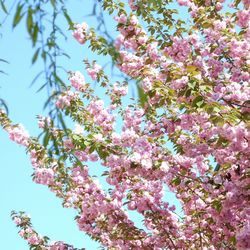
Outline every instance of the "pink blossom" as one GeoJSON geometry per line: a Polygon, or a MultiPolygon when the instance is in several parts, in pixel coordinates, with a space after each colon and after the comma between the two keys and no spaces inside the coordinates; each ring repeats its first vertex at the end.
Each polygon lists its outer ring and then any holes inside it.
{"type": "Polygon", "coordinates": [[[29,135],[29,134],[25,129],[23,125],[19,124],[20,125],[14,126],[12,127],[7,129],[7,130],[9,134],[9,138],[17,143],[21,145],[26,146],[28,145],[29,135]]]}
{"type": "Polygon", "coordinates": [[[22,221],[19,217],[15,217],[14,220],[14,222],[17,224],[15,225],[20,225],[22,221]]]}
{"type": "Polygon", "coordinates": [[[37,168],[35,171],[35,182],[37,182],[39,184],[47,185],[51,185],[53,183],[54,177],[54,171],[52,169],[42,168],[37,168]]]}
{"type": "Polygon", "coordinates": [[[68,107],[70,106],[72,101],[77,100],[79,97],[78,93],[70,91],[67,91],[65,92],[59,96],[57,100],[55,105],[60,109],[65,109],[63,108],[68,107]]]}
{"type": "Polygon", "coordinates": [[[239,26],[244,28],[249,26],[250,18],[250,11],[248,10],[241,10],[237,12],[237,23],[239,26]]]}
{"type": "Polygon", "coordinates": [[[70,74],[69,81],[70,79],[71,84],[76,90],[80,91],[84,91],[85,87],[85,79],[83,75],[78,71],[75,72],[70,74]]]}
{"type": "Polygon", "coordinates": [[[101,67],[101,66],[95,63],[92,68],[88,68],[87,71],[87,72],[92,79],[92,80],[96,80],[98,75],[98,74],[102,68],[101,67]]]}
{"type": "Polygon", "coordinates": [[[35,234],[33,234],[29,237],[28,237],[27,241],[32,245],[38,245],[39,244],[41,239],[35,234]]]}
{"type": "Polygon", "coordinates": [[[86,41],[86,34],[88,27],[89,26],[85,23],[81,23],[83,24],[75,24],[74,27],[73,35],[74,37],[80,44],[84,44],[86,41]]]}
{"type": "Polygon", "coordinates": [[[114,94],[119,96],[123,96],[127,95],[128,91],[128,87],[127,85],[123,86],[121,86],[117,83],[116,82],[113,86],[113,92],[114,94]]]}
{"type": "Polygon", "coordinates": [[[127,18],[125,14],[122,14],[119,16],[114,17],[115,20],[120,23],[125,24],[127,22],[127,18]]]}
{"type": "Polygon", "coordinates": [[[39,128],[45,128],[47,126],[51,126],[52,122],[50,117],[46,117],[38,116],[38,124],[39,128]]]}

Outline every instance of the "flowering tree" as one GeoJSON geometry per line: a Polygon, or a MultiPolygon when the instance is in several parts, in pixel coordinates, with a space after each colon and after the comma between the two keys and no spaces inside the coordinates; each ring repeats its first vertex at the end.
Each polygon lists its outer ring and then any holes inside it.
{"type": "MultiPolygon", "coordinates": [[[[112,46],[85,23],[74,25],[73,37],[81,44],[88,42],[92,50],[104,55],[110,55],[120,70],[139,85],[139,101],[132,101],[127,105],[123,98],[128,92],[127,82],[113,82],[96,62],[85,61],[87,73],[105,89],[110,101],[105,103],[93,90],[80,72],[70,72],[69,80],[73,88],[69,87],[56,98],[55,105],[74,121],[77,129],[71,130],[65,126],[61,129],[56,127],[49,118],[39,117],[39,127],[45,131],[43,146],[36,137],[30,137],[27,131],[20,125],[13,125],[5,113],[0,112],[0,122],[12,140],[26,147],[34,169],[33,179],[36,183],[47,185],[52,192],[62,199],[64,207],[73,207],[78,213],[75,219],[80,229],[109,249],[250,249],[250,175],[249,146],[250,134],[249,130],[250,108],[249,66],[250,58],[250,0],[237,1],[230,3],[211,0],[201,1],[178,0],[178,4],[188,11],[189,18],[185,20],[178,19],[176,7],[167,0],[155,1],[129,1],[130,10],[122,1],[103,0],[103,8],[115,16],[120,34],[112,46]],[[89,161],[107,168],[103,173],[108,188],[102,187],[89,173],[89,161]],[[176,209],[165,195],[166,187],[176,195],[182,209],[182,214],[176,214],[176,209]],[[134,210],[143,216],[143,228],[138,228],[129,217],[129,210],[134,210]]],[[[76,249],[62,242],[49,242],[48,238],[40,236],[31,226],[30,218],[23,213],[12,212],[13,219],[20,228],[19,234],[28,241],[31,249],[76,249]]]]}

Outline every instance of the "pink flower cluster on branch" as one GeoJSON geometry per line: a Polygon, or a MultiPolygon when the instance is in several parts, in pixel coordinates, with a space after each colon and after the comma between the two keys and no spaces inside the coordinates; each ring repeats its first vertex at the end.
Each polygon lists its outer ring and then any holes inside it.
{"type": "MultiPolygon", "coordinates": [[[[244,0],[241,6],[236,2],[230,7],[234,12],[225,15],[223,11],[227,3],[223,1],[186,1],[177,1],[180,6],[187,7],[192,21],[188,29],[186,22],[174,18],[175,10],[165,8],[166,1],[138,1],[128,1],[132,11],[129,15],[123,6],[115,1],[104,1],[103,7],[112,13],[117,10],[117,29],[120,33],[112,47],[101,37],[97,37],[93,29],[87,30],[87,25],[76,25],[73,36],[82,44],[88,41],[92,50],[104,55],[109,54],[122,72],[137,82],[141,91],[139,100],[124,104],[122,97],[128,95],[127,84],[113,83],[95,62],[92,65],[85,61],[87,72],[93,80],[97,80],[105,89],[110,102],[109,106],[95,94],[80,72],[71,73],[69,80],[76,91],[67,90],[57,97],[56,106],[75,122],[77,129],[61,128],[54,127],[52,122],[40,118],[39,126],[46,132],[47,141],[43,147],[36,139],[30,137],[23,127],[19,125],[14,126],[4,113],[0,112],[0,122],[9,134],[11,139],[27,148],[34,170],[33,180],[40,184],[47,185],[51,191],[61,198],[65,207],[73,207],[78,213],[76,219],[79,229],[83,231],[109,249],[205,249],[209,250],[226,249],[236,249],[245,250],[250,248],[250,219],[249,215],[250,175],[250,139],[249,120],[250,80],[249,65],[250,59],[249,2],[244,0]],[[105,168],[101,180],[107,183],[109,190],[105,190],[90,174],[90,161],[105,168]],[[130,218],[131,210],[143,216],[143,227],[139,228],[130,218]],[[171,191],[179,201],[182,212],[179,214],[166,193],[171,191]],[[148,27],[144,29],[140,23],[141,19],[148,23],[148,27]],[[50,143],[55,143],[51,150],[47,147],[50,143]]],[[[40,244],[41,239],[35,234],[30,241],[40,244]]]]}
{"type": "MultiPolygon", "coordinates": [[[[39,235],[33,228],[31,222],[29,215],[28,215],[23,212],[12,212],[11,216],[14,222],[20,229],[19,234],[22,238],[26,240],[29,245],[31,249],[52,250],[77,250],[79,249],[75,248],[71,245],[69,245],[61,241],[53,242],[49,243],[49,239],[48,237],[39,235]]],[[[80,249],[78,250],[85,250],[84,249],[84,248],[80,249]]]]}

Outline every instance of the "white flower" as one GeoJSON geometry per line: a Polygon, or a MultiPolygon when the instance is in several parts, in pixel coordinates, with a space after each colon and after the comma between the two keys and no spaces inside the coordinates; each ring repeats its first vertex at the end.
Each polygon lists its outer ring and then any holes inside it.
{"type": "Polygon", "coordinates": [[[84,133],[84,129],[81,125],[77,124],[75,124],[75,127],[73,131],[75,134],[83,134],[84,133]]]}

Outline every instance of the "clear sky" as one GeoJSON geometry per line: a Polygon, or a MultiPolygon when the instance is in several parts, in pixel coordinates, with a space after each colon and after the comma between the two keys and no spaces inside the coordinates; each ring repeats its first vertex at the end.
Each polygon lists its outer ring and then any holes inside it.
{"type": "MultiPolygon", "coordinates": [[[[0,249],[9,250],[24,250],[28,249],[26,242],[18,236],[18,231],[11,219],[10,214],[12,210],[21,211],[25,211],[31,215],[33,226],[40,234],[49,236],[52,240],[62,240],[77,247],[84,247],[91,250],[98,249],[98,244],[94,242],[87,236],[78,230],[77,226],[73,219],[75,215],[73,210],[62,208],[60,200],[44,186],[35,184],[31,179],[32,169],[29,159],[25,152],[25,149],[10,141],[7,134],[0,128],[0,156],[1,160],[0,167],[1,171],[0,194],[0,249]]],[[[25,22],[22,22],[13,32],[11,28],[12,18],[10,15],[1,31],[3,35],[1,39],[0,53],[0,57],[8,60],[11,64],[0,64],[0,68],[9,74],[7,75],[0,75],[0,97],[5,99],[8,105],[10,113],[10,117],[14,123],[22,123],[29,131],[32,136],[40,134],[37,125],[36,115],[47,113],[42,111],[43,105],[47,97],[46,91],[37,93],[36,90],[45,82],[41,77],[34,87],[29,87],[30,83],[43,66],[40,62],[31,67],[31,58],[34,52],[31,48],[31,44],[28,38],[25,26],[25,22]]],[[[79,45],[71,36],[71,32],[67,30],[67,26],[66,22],[62,20],[60,24],[68,35],[69,39],[67,42],[63,42],[65,49],[71,57],[71,59],[64,59],[61,64],[68,70],[79,70],[85,72],[82,61],[84,58],[95,59],[99,59],[98,63],[104,66],[105,60],[92,54],[86,46],[79,45]]],[[[95,17],[84,17],[91,12],[93,5],[93,0],[79,0],[68,3],[68,11],[73,17],[73,22],[80,22],[87,21],[90,27],[95,27],[96,24],[95,17]]],[[[110,16],[105,16],[108,22],[108,28],[110,33],[115,35],[115,25],[110,16]]],[[[63,76],[65,80],[66,75],[63,76]]]]}

